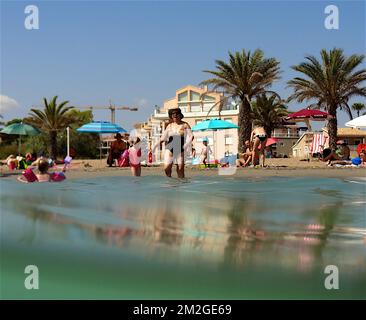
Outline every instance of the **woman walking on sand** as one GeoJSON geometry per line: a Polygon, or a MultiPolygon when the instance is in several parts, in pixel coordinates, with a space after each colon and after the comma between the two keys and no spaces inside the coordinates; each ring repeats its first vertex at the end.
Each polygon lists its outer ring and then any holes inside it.
{"type": "Polygon", "coordinates": [[[254,127],[251,134],[251,139],[253,142],[252,159],[253,165],[259,164],[259,159],[260,153],[262,156],[262,167],[264,167],[265,161],[265,154],[264,154],[266,142],[267,142],[267,135],[263,127],[254,127]],[[260,151],[258,148],[260,145],[260,151]]]}
{"type": "Polygon", "coordinates": [[[180,108],[176,108],[174,109],[170,109],[168,112],[170,122],[163,133],[160,140],[152,149],[153,152],[159,144],[160,145],[162,142],[166,142],[164,158],[164,168],[166,176],[171,177],[172,173],[172,167],[175,161],[178,178],[185,178],[184,169],[184,151],[190,149],[191,143],[193,139],[193,135],[189,124],[183,121],[182,120],[184,116],[182,113],[180,108]]]}

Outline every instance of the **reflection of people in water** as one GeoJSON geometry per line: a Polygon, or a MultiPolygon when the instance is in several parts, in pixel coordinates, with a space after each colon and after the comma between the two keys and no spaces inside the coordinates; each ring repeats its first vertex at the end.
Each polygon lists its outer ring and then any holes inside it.
{"type": "Polygon", "coordinates": [[[184,152],[189,149],[193,138],[192,132],[189,124],[181,120],[185,117],[183,115],[180,108],[175,108],[168,111],[170,122],[163,133],[160,141],[152,149],[153,152],[159,144],[163,142],[166,142],[164,158],[164,166],[165,172],[168,177],[171,177],[173,163],[176,162],[177,174],[179,178],[184,178],[184,152]]]}

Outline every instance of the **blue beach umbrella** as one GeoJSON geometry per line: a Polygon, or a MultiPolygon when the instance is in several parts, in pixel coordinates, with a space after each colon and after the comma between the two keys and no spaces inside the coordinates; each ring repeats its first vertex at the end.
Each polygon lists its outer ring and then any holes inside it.
{"type": "MultiPolygon", "coordinates": [[[[86,124],[76,130],[79,132],[92,133],[98,133],[100,138],[101,133],[102,134],[107,133],[123,133],[127,132],[126,130],[116,124],[110,122],[102,121],[93,121],[93,122],[86,124]]],[[[100,145],[100,160],[101,158],[101,147],[100,145]]]]}
{"type": "MultiPolygon", "coordinates": [[[[233,123],[224,120],[218,119],[207,119],[203,121],[192,127],[192,131],[209,131],[209,130],[213,131],[229,129],[235,129],[239,128],[238,126],[233,123]]],[[[214,157],[215,155],[215,149],[214,151],[214,157]]],[[[213,141],[213,146],[215,145],[213,141]]]]}
{"type": "Polygon", "coordinates": [[[230,122],[219,119],[208,119],[203,121],[192,127],[192,131],[198,131],[217,130],[239,128],[238,126],[230,122]]]}

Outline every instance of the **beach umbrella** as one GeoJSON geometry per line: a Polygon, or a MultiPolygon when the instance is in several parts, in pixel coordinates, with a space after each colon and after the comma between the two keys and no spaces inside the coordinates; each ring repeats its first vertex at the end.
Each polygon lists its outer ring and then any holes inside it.
{"type": "MultiPolygon", "coordinates": [[[[234,123],[219,119],[207,119],[192,127],[192,131],[213,131],[229,129],[235,129],[239,128],[238,126],[234,124],[234,123]]],[[[214,149],[213,152],[215,158],[215,150],[214,133],[213,135],[213,147],[214,149]]]]}
{"type": "Polygon", "coordinates": [[[329,115],[328,113],[315,109],[305,108],[293,113],[286,117],[285,118],[286,121],[304,122],[306,123],[309,130],[312,131],[311,125],[310,124],[310,120],[313,121],[325,121],[329,115]]]}
{"type": "Polygon", "coordinates": [[[345,123],[345,126],[355,128],[366,128],[366,115],[363,115],[345,123]]]}
{"type": "Polygon", "coordinates": [[[3,133],[11,135],[11,134],[15,135],[19,135],[19,141],[18,152],[20,155],[21,141],[21,136],[24,135],[37,135],[41,132],[39,130],[30,125],[21,122],[19,123],[14,123],[2,129],[0,132],[3,133]]]}
{"type": "MultiPolygon", "coordinates": [[[[98,134],[100,139],[101,139],[101,134],[112,133],[123,133],[127,132],[126,130],[116,124],[110,122],[102,121],[93,121],[93,122],[86,124],[76,130],[79,132],[92,133],[96,133],[98,134]]],[[[100,142],[100,160],[101,158],[101,154],[102,150],[101,141],[100,142]]]]}
{"type": "MultiPolygon", "coordinates": [[[[266,143],[266,147],[270,146],[277,143],[279,140],[278,138],[273,138],[271,137],[267,139],[266,143]]],[[[261,145],[259,145],[258,148],[259,150],[261,147],[261,145]]]]}

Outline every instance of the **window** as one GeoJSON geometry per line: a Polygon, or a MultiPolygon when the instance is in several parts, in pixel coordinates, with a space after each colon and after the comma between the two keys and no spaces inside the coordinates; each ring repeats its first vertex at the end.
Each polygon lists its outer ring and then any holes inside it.
{"type": "Polygon", "coordinates": [[[200,101],[200,94],[196,92],[192,91],[191,92],[191,96],[190,100],[193,101],[200,101]]]}
{"type": "Polygon", "coordinates": [[[233,137],[230,135],[226,135],[225,138],[225,145],[232,145],[233,143],[233,137]]]}
{"type": "Polygon", "coordinates": [[[199,112],[201,111],[201,107],[199,103],[191,103],[191,112],[199,112]]]}
{"type": "Polygon", "coordinates": [[[203,100],[206,101],[215,101],[215,98],[211,96],[205,95],[203,100]]]}
{"type": "Polygon", "coordinates": [[[184,102],[188,101],[188,91],[185,91],[185,92],[178,94],[178,101],[180,102],[184,102]]]}

